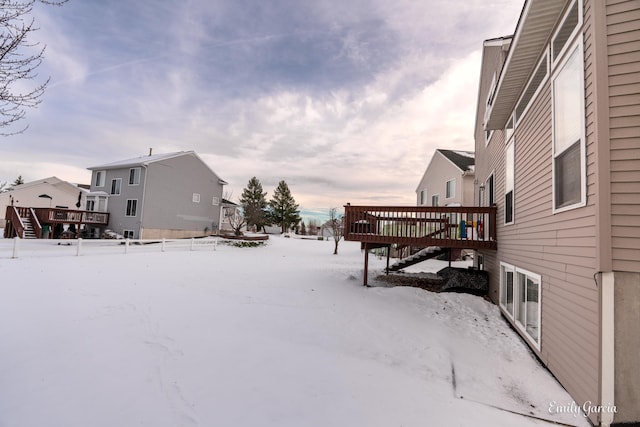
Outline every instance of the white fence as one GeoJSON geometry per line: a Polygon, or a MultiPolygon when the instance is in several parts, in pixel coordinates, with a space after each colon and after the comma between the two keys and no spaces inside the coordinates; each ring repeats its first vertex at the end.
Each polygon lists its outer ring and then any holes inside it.
{"type": "Polygon", "coordinates": [[[71,240],[45,239],[21,239],[17,237],[13,239],[0,239],[0,258],[44,257],[59,256],[78,256],[94,254],[118,254],[160,252],[176,250],[187,250],[191,251],[202,250],[215,251],[222,240],[218,237],[191,239],[169,239],[139,240],[127,239],[123,240],[103,239],[75,239],[71,240]]]}

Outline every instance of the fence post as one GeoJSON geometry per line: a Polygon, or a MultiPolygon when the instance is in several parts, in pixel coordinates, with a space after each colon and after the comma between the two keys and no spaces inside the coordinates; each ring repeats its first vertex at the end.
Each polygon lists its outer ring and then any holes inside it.
{"type": "Polygon", "coordinates": [[[162,238],[161,247],[161,252],[165,252],[165,248],[166,238],[162,238]]]}
{"type": "Polygon", "coordinates": [[[214,240],[213,250],[216,251],[217,249],[217,245],[218,239],[217,236],[214,240]]]}
{"type": "Polygon", "coordinates": [[[129,238],[125,239],[125,249],[124,253],[127,254],[128,252],[129,243],[129,239],[127,239],[129,238]]]}
{"type": "Polygon", "coordinates": [[[19,241],[19,237],[15,236],[14,239],[13,251],[12,258],[18,258],[18,251],[19,241]]]}
{"type": "Polygon", "coordinates": [[[194,250],[194,246],[195,240],[194,238],[191,238],[190,251],[193,251],[194,250]]]}
{"type": "Polygon", "coordinates": [[[82,238],[78,238],[77,241],[78,242],[77,247],[77,252],[76,256],[80,256],[81,252],[82,242],[82,238]]]}

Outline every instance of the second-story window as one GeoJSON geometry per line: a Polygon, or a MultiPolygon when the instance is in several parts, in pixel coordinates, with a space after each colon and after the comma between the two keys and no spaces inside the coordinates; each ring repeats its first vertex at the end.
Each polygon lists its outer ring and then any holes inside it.
{"type": "Polygon", "coordinates": [[[138,168],[131,168],[129,172],[129,185],[139,185],[140,183],[141,168],[137,167],[138,168]]]}
{"type": "Polygon", "coordinates": [[[198,193],[193,193],[192,197],[192,201],[195,203],[200,203],[200,194],[198,193]]]}
{"type": "Polygon", "coordinates": [[[506,148],[505,159],[505,213],[504,220],[505,224],[510,224],[514,222],[514,190],[515,160],[514,143],[512,139],[506,148]]]}
{"type": "Polygon", "coordinates": [[[432,195],[432,206],[439,206],[439,195],[435,194],[437,195],[432,195]]]}
{"type": "Polygon", "coordinates": [[[456,181],[457,180],[453,179],[446,182],[446,198],[454,198],[456,189],[455,187],[456,181]]]}
{"type": "Polygon", "coordinates": [[[111,189],[110,194],[113,195],[120,195],[121,193],[121,185],[122,179],[120,178],[115,178],[117,179],[112,179],[111,184],[111,189]]]}
{"type": "Polygon", "coordinates": [[[95,178],[94,185],[97,187],[104,187],[105,183],[105,178],[106,174],[105,171],[96,171],[95,174],[95,178]]]}

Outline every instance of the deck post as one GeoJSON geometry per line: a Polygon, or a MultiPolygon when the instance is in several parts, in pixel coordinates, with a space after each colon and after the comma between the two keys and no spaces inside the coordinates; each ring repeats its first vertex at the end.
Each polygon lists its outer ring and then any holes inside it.
{"type": "Polygon", "coordinates": [[[390,253],[391,245],[388,245],[386,248],[387,255],[386,258],[386,269],[385,271],[387,276],[389,273],[390,253]]]}
{"type": "Polygon", "coordinates": [[[368,244],[364,242],[364,249],[365,253],[364,258],[364,271],[363,286],[367,287],[368,285],[368,257],[369,253],[368,244]]]}

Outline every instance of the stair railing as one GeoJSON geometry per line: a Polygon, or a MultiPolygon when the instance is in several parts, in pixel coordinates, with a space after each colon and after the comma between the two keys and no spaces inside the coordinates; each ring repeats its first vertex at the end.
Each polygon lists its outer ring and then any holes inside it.
{"type": "Polygon", "coordinates": [[[29,218],[30,220],[35,234],[38,239],[42,238],[42,227],[33,208],[29,208],[29,218]]]}
{"type": "Polygon", "coordinates": [[[24,238],[24,233],[25,227],[17,208],[14,206],[8,206],[6,213],[6,219],[8,223],[15,232],[15,236],[4,236],[7,237],[14,237],[16,236],[20,238],[24,238]]]}

